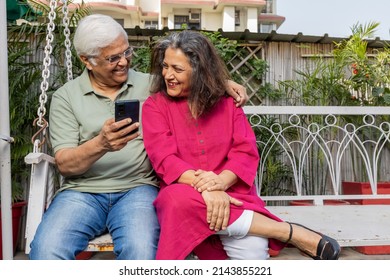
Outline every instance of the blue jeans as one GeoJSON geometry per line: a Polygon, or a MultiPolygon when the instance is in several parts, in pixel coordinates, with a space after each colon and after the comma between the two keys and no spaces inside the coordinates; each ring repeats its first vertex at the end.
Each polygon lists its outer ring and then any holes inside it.
{"type": "Polygon", "coordinates": [[[117,259],[128,260],[137,260],[155,259],[160,229],[153,204],[158,192],[158,188],[148,185],[144,185],[132,189],[126,192],[114,193],[85,193],[69,190],[62,191],[55,198],[44,215],[31,244],[30,259],[42,260],[63,259],[75,259],[76,255],[87,247],[89,240],[109,230],[114,243],[114,252],[117,259]]]}

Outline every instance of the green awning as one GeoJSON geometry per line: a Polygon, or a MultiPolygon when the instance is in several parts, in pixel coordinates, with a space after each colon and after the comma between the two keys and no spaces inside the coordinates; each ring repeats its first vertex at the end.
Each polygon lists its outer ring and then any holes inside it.
{"type": "Polygon", "coordinates": [[[7,12],[7,21],[9,22],[13,22],[17,20],[18,19],[22,19],[31,20],[35,19],[36,15],[37,15],[35,11],[31,8],[25,0],[6,0],[7,12]]]}

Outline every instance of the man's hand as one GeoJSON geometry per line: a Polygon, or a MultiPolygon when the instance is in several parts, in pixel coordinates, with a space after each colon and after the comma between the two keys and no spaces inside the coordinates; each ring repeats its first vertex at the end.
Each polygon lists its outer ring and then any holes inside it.
{"type": "Polygon", "coordinates": [[[127,124],[131,123],[131,119],[126,119],[116,122],[115,122],[113,118],[106,121],[103,126],[101,130],[99,135],[100,143],[107,151],[116,151],[120,150],[130,141],[134,139],[140,135],[140,132],[131,133],[140,126],[138,122],[130,125],[127,124]]]}
{"type": "Polygon", "coordinates": [[[226,89],[228,94],[235,100],[236,104],[237,107],[245,105],[246,103],[249,99],[249,97],[246,92],[246,88],[239,84],[231,80],[228,80],[227,83],[227,87],[226,89]]]}

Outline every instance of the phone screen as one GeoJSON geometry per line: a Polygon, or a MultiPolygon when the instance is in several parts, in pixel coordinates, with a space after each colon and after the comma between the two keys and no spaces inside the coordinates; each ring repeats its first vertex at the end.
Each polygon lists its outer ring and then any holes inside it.
{"type": "Polygon", "coordinates": [[[139,122],[139,116],[140,104],[139,100],[119,100],[115,102],[115,122],[128,118],[131,118],[132,122],[131,124],[135,122],[139,122]]]}

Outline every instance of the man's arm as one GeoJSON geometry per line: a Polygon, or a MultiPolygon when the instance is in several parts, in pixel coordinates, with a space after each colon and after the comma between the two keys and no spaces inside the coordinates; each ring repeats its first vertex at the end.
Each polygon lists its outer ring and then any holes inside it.
{"type": "Polygon", "coordinates": [[[64,176],[71,176],[83,174],[99,159],[108,152],[121,150],[127,143],[140,135],[139,131],[128,135],[131,131],[140,126],[138,122],[122,129],[121,128],[127,125],[130,121],[130,119],[126,119],[115,123],[113,118],[108,120],[104,123],[103,127],[98,135],[90,140],[77,147],[71,148],[65,148],[57,151],[55,155],[56,163],[60,172],[64,176]]]}
{"type": "Polygon", "coordinates": [[[231,80],[228,80],[227,83],[226,89],[228,94],[235,100],[236,104],[237,107],[245,105],[246,103],[249,99],[249,97],[246,92],[246,88],[239,84],[231,80]]]}

